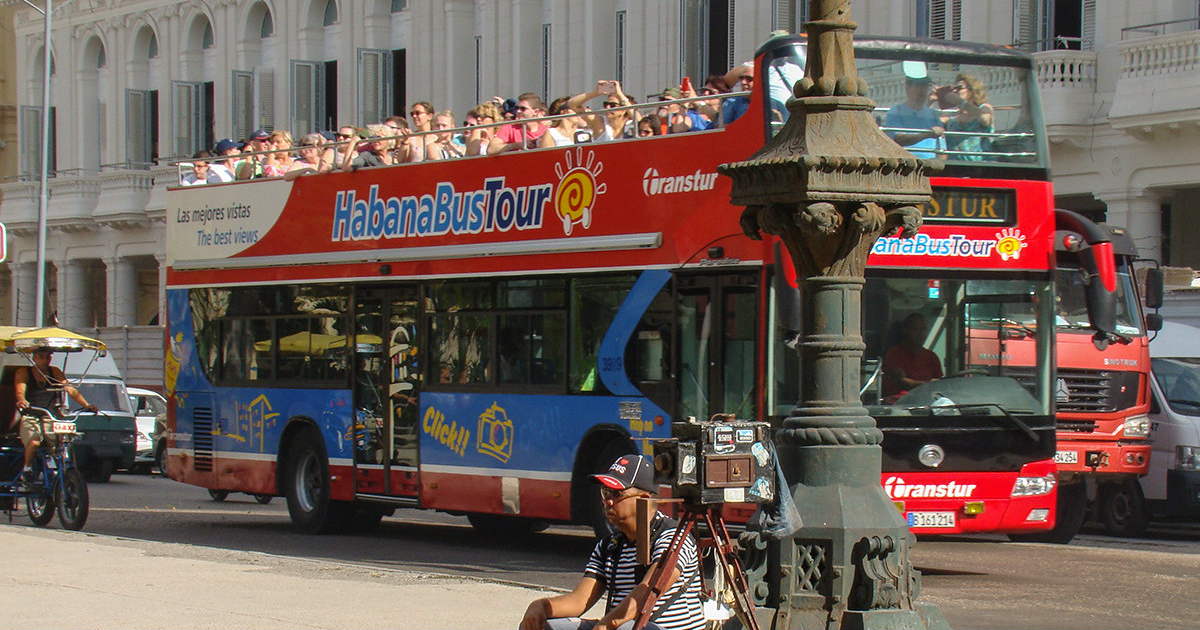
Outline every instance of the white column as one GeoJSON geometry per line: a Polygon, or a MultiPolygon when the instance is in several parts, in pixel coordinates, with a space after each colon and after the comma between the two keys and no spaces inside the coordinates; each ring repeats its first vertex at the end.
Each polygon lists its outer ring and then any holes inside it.
{"type": "Polygon", "coordinates": [[[157,285],[158,303],[158,316],[157,320],[160,326],[167,326],[166,292],[165,288],[166,282],[166,278],[165,253],[160,252],[155,254],[155,259],[158,266],[158,281],[157,285]]]}
{"type": "Polygon", "coordinates": [[[12,311],[14,315],[13,325],[22,326],[34,326],[35,306],[36,278],[35,273],[36,263],[9,263],[11,273],[12,293],[12,311]]]}
{"type": "Polygon", "coordinates": [[[90,326],[85,278],[85,268],[82,261],[72,260],[63,260],[55,262],[58,270],[57,313],[59,325],[69,329],[77,329],[90,326]]]}
{"type": "Polygon", "coordinates": [[[137,300],[137,282],[136,267],[132,258],[125,257],[104,258],[107,277],[106,311],[108,315],[106,319],[109,326],[132,326],[137,324],[136,318],[137,300]]]}
{"type": "Polygon", "coordinates": [[[1162,251],[1161,214],[1161,203],[1157,196],[1147,191],[1104,194],[1099,192],[1095,196],[1107,205],[1107,223],[1125,227],[1137,245],[1139,256],[1160,260],[1162,251]]]}

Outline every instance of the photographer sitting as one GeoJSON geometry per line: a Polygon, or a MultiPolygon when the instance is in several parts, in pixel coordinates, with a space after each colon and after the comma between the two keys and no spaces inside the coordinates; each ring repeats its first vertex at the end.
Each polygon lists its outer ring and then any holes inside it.
{"type": "MultiPolygon", "coordinates": [[[[626,455],[617,459],[604,474],[592,475],[592,481],[601,484],[607,519],[619,531],[614,535],[600,540],[592,552],[580,581],[572,592],[554,597],[538,599],[529,605],[520,625],[521,630],[608,630],[632,628],[651,591],[649,581],[655,567],[670,545],[676,523],[655,509],[651,527],[651,565],[638,565],[636,555],[636,497],[652,497],[657,492],[651,459],[638,455],[626,455]],[[583,619],[579,617],[592,607],[606,591],[608,595],[605,615],[599,619],[583,619]]],[[[701,630],[705,625],[700,598],[701,583],[696,542],[689,535],[681,547],[678,563],[671,576],[671,587],[659,596],[646,627],[673,630],[701,630]]]]}

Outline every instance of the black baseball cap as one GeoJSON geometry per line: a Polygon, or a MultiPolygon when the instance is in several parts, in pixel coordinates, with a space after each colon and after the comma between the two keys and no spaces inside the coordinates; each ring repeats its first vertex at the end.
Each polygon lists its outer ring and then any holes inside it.
{"type": "Polygon", "coordinates": [[[623,490],[635,487],[657,495],[658,487],[654,480],[654,468],[650,459],[641,455],[623,455],[613,462],[605,473],[591,475],[591,480],[608,488],[616,490],[623,490]]]}

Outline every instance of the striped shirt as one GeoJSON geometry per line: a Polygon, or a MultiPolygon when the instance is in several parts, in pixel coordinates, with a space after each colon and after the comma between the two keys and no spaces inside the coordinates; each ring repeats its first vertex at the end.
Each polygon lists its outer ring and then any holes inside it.
{"type": "MultiPolygon", "coordinates": [[[[701,584],[697,548],[694,538],[689,535],[685,540],[680,551],[677,566],[681,576],[656,602],[651,621],[666,630],[703,630],[705,623],[700,597],[701,584]]],[[[607,538],[600,540],[594,549],[585,568],[584,575],[595,579],[607,589],[611,588],[608,607],[609,611],[626,598],[637,584],[636,567],[636,545],[631,541],[624,541],[623,534],[616,534],[624,544],[612,545],[607,538]],[[611,557],[604,557],[607,550],[611,557]],[[619,548],[619,553],[611,553],[619,548]]],[[[675,531],[671,526],[661,530],[654,541],[651,562],[656,562],[665,555],[675,531]]]]}

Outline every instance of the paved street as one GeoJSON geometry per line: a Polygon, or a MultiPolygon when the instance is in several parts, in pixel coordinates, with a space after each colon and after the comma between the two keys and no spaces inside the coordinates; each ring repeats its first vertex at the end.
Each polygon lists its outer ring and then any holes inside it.
{"type": "MultiPolygon", "coordinates": [[[[301,536],[291,532],[282,498],[262,507],[245,495],[232,495],[225,503],[212,502],[204,490],[157,477],[117,475],[110,484],[92,484],[92,513],[83,533],[34,529],[22,513],[0,528],[0,545],[10,550],[5,592],[23,602],[22,592],[42,596],[50,589],[61,613],[51,617],[19,611],[5,623],[17,627],[513,627],[527,601],[541,592],[572,586],[592,541],[582,528],[554,528],[527,541],[495,540],[476,533],[461,518],[416,511],[399,512],[371,536],[301,536]]],[[[923,600],[939,605],[955,628],[1193,628],[1200,605],[1200,527],[1155,528],[1154,537],[1132,541],[1087,534],[1068,546],[1007,543],[996,537],[921,541],[912,558],[925,574],[923,600]]]]}

